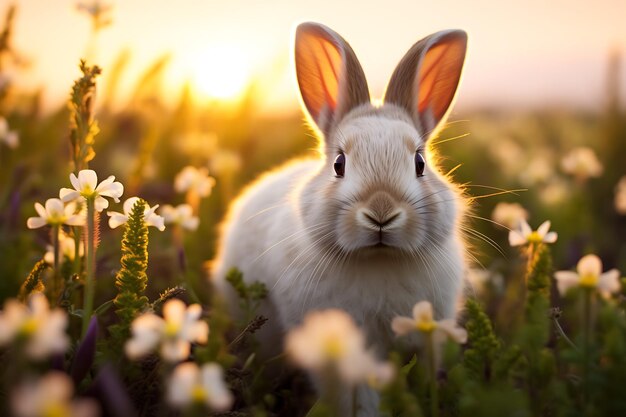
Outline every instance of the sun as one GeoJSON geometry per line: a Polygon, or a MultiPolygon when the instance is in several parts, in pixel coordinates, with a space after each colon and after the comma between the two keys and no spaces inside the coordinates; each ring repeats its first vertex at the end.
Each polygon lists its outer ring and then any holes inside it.
{"type": "Polygon", "coordinates": [[[250,82],[251,72],[247,54],[242,48],[232,45],[221,44],[205,48],[195,56],[192,66],[192,84],[198,96],[227,101],[235,100],[240,97],[250,82]]]}

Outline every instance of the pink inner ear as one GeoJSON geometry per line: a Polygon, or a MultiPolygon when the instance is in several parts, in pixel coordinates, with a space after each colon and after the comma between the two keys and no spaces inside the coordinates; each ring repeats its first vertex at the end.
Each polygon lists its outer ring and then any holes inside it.
{"type": "Polygon", "coordinates": [[[339,76],[342,60],[339,49],[329,41],[321,37],[312,35],[302,37],[300,46],[297,51],[298,67],[298,78],[303,99],[312,116],[316,119],[326,108],[333,112],[337,106],[339,90],[339,76]]]}
{"type": "Polygon", "coordinates": [[[460,77],[463,60],[462,46],[453,41],[439,44],[432,47],[428,50],[422,60],[419,72],[418,82],[416,86],[418,90],[418,112],[423,114],[426,110],[430,110],[436,121],[440,120],[445,114],[454,96],[458,83],[460,77]]]}

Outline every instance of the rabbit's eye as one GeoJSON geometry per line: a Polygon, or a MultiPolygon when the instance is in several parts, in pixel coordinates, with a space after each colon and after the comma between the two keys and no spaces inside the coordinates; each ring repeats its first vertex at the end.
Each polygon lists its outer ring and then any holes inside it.
{"type": "Polygon", "coordinates": [[[415,155],[415,168],[417,177],[419,177],[423,176],[424,171],[426,163],[426,162],[423,156],[420,152],[416,152],[415,155]]]}
{"type": "Polygon", "coordinates": [[[336,177],[340,178],[344,176],[345,170],[345,156],[343,153],[339,153],[335,159],[334,162],[333,166],[336,176],[336,177]]]}

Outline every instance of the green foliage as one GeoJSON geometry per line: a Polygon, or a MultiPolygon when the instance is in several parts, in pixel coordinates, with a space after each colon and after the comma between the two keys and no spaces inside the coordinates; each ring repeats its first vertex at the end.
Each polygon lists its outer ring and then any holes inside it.
{"type": "Polygon", "coordinates": [[[267,287],[262,283],[257,281],[247,284],[243,281],[243,273],[236,268],[231,268],[226,275],[226,281],[230,283],[235,290],[239,298],[240,306],[244,314],[245,321],[247,322],[251,320],[261,301],[267,297],[267,287]]]}
{"type": "Polygon", "coordinates": [[[19,292],[18,299],[25,302],[29,295],[35,292],[45,292],[45,287],[42,281],[42,274],[48,267],[47,263],[42,259],[35,264],[32,270],[22,285],[19,292]]]}
{"type": "Polygon", "coordinates": [[[492,324],[485,312],[477,301],[472,299],[467,299],[465,306],[467,318],[466,327],[468,334],[468,343],[469,347],[464,351],[463,358],[463,364],[467,371],[468,376],[478,381],[484,380],[488,381],[491,379],[493,363],[500,348],[500,343],[494,334],[492,324]]]}
{"type": "Polygon", "coordinates": [[[89,66],[82,59],[79,66],[83,76],[75,81],[72,91],[69,106],[71,111],[70,120],[71,124],[70,137],[75,172],[87,168],[88,164],[95,156],[95,152],[93,148],[95,137],[99,132],[98,124],[93,117],[93,109],[95,97],[96,85],[95,80],[97,76],[101,74],[101,69],[97,66],[89,66]]]}
{"type": "Polygon", "coordinates": [[[111,332],[117,342],[120,343],[128,338],[130,333],[130,325],[133,319],[148,307],[148,299],[144,294],[148,282],[148,278],[146,273],[148,264],[148,229],[144,219],[145,200],[138,200],[133,207],[126,224],[122,244],[121,270],[116,275],[115,283],[118,293],[114,301],[116,314],[119,318],[119,323],[111,327],[111,332]]]}

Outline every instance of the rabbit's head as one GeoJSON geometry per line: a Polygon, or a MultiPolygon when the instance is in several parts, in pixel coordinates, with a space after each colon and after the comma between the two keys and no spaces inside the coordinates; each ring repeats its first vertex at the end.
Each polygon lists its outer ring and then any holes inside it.
{"type": "Polygon", "coordinates": [[[303,190],[300,207],[304,223],[319,242],[339,247],[343,252],[365,251],[420,253],[420,248],[440,244],[455,231],[459,203],[456,189],[437,171],[427,141],[444,119],[454,98],[461,75],[466,51],[467,37],[465,32],[456,30],[438,32],[418,42],[408,51],[395,70],[388,85],[381,106],[372,105],[364,73],[352,49],[342,37],[325,26],[313,23],[303,23],[296,28],[295,59],[297,78],[304,106],[321,133],[325,163],[303,190]]]}

